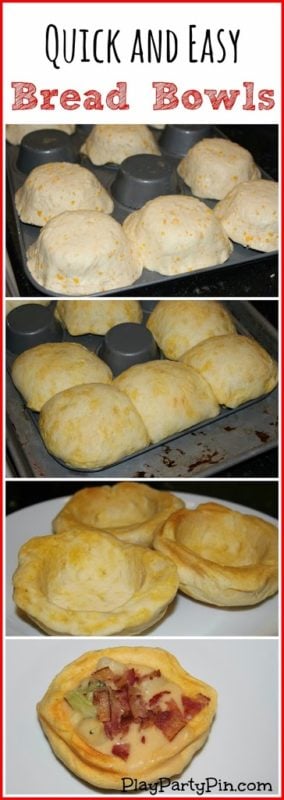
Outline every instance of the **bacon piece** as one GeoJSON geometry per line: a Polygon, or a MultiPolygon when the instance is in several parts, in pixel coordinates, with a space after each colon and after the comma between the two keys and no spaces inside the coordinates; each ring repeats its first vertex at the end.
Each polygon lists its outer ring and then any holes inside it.
{"type": "Polygon", "coordinates": [[[130,749],[130,745],[128,744],[117,744],[112,747],[112,753],[117,756],[124,760],[128,759],[130,749]]]}
{"type": "Polygon", "coordinates": [[[98,717],[99,721],[103,723],[108,722],[111,718],[111,713],[109,692],[106,690],[102,690],[94,693],[93,697],[93,701],[98,705],[98,717]]]}
{"type": "Polygon", "coordinates": [[[130,709],[134,721],[144,720],[147,716],[148,712],[146,704],[138,688],[134,687],[129,687],[128,693],[128,697],[130,709]]]}
{"type": "Polygon", "coordinates": [[[157,677],[161,677],[161,672],[158,668],[158,670],[154,670],[142,676],[138,677],[137,678],[137,682],[141,682],[147,679],[150,680],[151,680],[157,677]]]}
{"type": "Polygon", "coordinates": [[[182,696],[182,703],[185,715],[187,719],[191,719],[195,717],[205,706],[207,706],[211,699],[200,693],[193,698],[185,697],[187,696],[182,696]]]}
{"type": "Polygon", "coordinates": [[[138,677],[134,669],[132,667],[131,669],[127,669],[123,674],[124,675],[118,676],[115,680],[115,684],[117,688],[123,688],[126,686],[133,686],[136,681],[138,677]]]}
{"type": "Polygon", "coordinates": [[[186,721],[181,711],[173,699],[171,699],[167,704],[167,710],[163,711],[159,709],[155,710],[154,715],[154,724],[159,728],[169,741],[173,739],[181,729],[185,727],[186,721]]]}
{"type": "Polygon", "coordinates": [[[170,693],[170,691],[168,691],[164,690],[154,695],[149,701],[149,706],[151,707],[157,703],[163,695],[169,695],[170,693]]]}
{"type": "Polygon", "coordinates": [[[105,681],[109,681],[114,682],[116,677],[114,672],[108,667],[104,667],[104,668],[99,669],[92,673],[92,677],[93,677],[98,680],[105,681]]]}

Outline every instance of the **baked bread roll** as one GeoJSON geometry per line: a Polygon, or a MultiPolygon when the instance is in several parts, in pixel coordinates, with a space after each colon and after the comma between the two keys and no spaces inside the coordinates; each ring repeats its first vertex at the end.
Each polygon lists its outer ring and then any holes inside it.
{"type": "Polygon", "coordinates": [[[247,336],[233,335],[212,337],[200,343],[183,355],[181,360],[196,370],[209,383],[216,398],[220,404],[233,408],[269,392],[277,385],[277,364],[265,350],[254,340],[247,336]]]}
{"type": "Polygon", "coordinates": [[[160,151],[152,132],[144,125],[135,124],[133,125],[95,125],[81,148],[81,152],[87,155],[93,164],[100,165],[107,163],[112,163],[121,164],[127,157],[139,154],[149,154],[160,155],[160,151]]]}
{"type": "Polygon", "coordinates": [[[107,291],[131,284],[141,275],[141,269],[133,261],[127,239],[120,224],[108,215],[101,212],[80,210],[62,213],[48,222],[41,231],[37,241],[27,249],[27,264],[32,275],[39,284],[49,290],[63,294],[79,295],[107,291]]]}
{"type": "Polygon", "coordinates": [[[40,431],[46,447],[49,452],[68,466],[79,469],[94,469],[106,466],[149,445],[150,441],[143,421],[128,397],[113,385],[99,384],[92,383],[73,387],[57,394],[44,405],[40,413],[39,422],[40,431]]]}
{"type": "Polygon", "coordinates": [[[146,324],[153,336],[159,347],[167,358],[177,360],[181,357],[183,353],[193,347],[199,342],[212,336],[237,332],[230,314],[222,304],[216,301],[210,300],[165,300],[157,303],[149,317],[146,324]]]}
{"type": "Polygon", "coordinates": [[[218,416],[219,406],[208,383],[194,370],[182,364],[164,360],[159,360],[133,366],[115,378],[114,385],[128,396],[142,418],[151,441],[157,442],[173,434],[181,431],[201,421],[218,416]]]}
{"type": "Polygon", "coordinates": [[[199,505],[195,510],[183,509],[174,513],[164,524],[156,535],[154,541],[154,548],[172,559],[178,570],[181,591],[197,600],[218,606],[248,606],[257,604],[277,592],[278,582],[278,557],[277,530],[275,526],[257,517],[240,513],[213,502],[199,505]]]}
{"type": "Polygon", "coordinates": [[[74,386],[91,383],[109,384],[112,380],[112,374],[110,368],[97,356],[85,347],[79,344],[68,342],[63,343],[52,343],[42,344],[24,351],[15,360],[12,367],[12,378],[15,385],[24,398],[28,407],[36,411],[40,411],[43,405],[57,393],[74,386]]]}
{"type": "Polygon", "coordinates": [[[216,710],[217,695],[214,689],[186,672],[174,656],[160,648],[133,647],[110,648],[85,654],[62,670],[53,681],[37,707],[39,718],[44,731],[56,756],[77,776],[90,784],[104,789],[125,790],[124,775],[147,783],[179,774],[189,763],[208,737],[216,710]],[[115,713],[115,706],[121,708],[120,714],[115,713]],[[94,704],[90,702],[95,687],[94,704]],[[123,693],[124,699],[123,708],[121,702],[123,693]]]}
{"type": "Polygon", "coordinates": [[[74,134],[76,125],[58,125],[54,124],[50,125],[46,124],[38,125],[31,125],[7,124],[6,127],[6,138],[8,142],[14,145],[19,145],[21,142],[24,136],[36,130],[44,129],[53,129],[60,130],[64,132],[69,135],[74,134]]]}
{"type": "Polygon", "coordinates": [[[65,162],[55,162],[41,165],[32,170],[26,178],[25,182],[17,191],[15,197],[15,203],[18,214],[23,222],[43,227],[49,220],[65,211],[84,210],[102,211],[108,214],[112,212],[114,206],[110,195],[91,171],[79,165],[65,162]]]}
{"type": "Polygon", "coordinates": [[[212,211],[206,205],[191,197],[179,195],[171,195],[158,197],[148,202],[140,209],[130,214],[123,223],[123,229],[132,247],[133,258],[141,270],[145,268],[166,275],[174,275],[224,263],[232,251],[232,246],[220,224],[216,225],[217,220],[212,211]]]}
{"type": "Polygon", "coordinates": [[[177,168],[178,173],[195,196],[202,198],[221,199],[225,197],[228,192],[238,184],[244,181],[254,181],[261,177],[261,173],[255,163],[251,154],[246,149],[235,143],[225,139],[217,138],[204,139],[193,146],[179,164],[177,168]]]}
{"type": "Polygon", "coordinates": [[[81,635],[87,636],[108,635],[116,633],[137,634],[150,627],[162,617],[177,591],[178,583],[176,568],[170,559],[158,555],[152,550],[129,544],[124,544],[111,535],[92,529],[80,530],[75,526],[68,531],[57,536],[52,535],[33,538],[26,542],[20,550],[18,567],[13,577],[14,599],[17,606],[48,634],[81,635]]]}
{"type": "Polygon", "coordinates": [[[103,299],[97,300],[92,299],[82,302],[82,300],[76,300],[58,301],[56,307],[55,316],[68,331],[71,335],[76,336],[90,333],[104,335],[109,329],[118,324],[128,322],[134,322],[141,323],[143,318],[143,313],[142,308],[139,302],[134,300],[107,300],[103,299]]]}
{"type": "Polygon", "coordinates": [[[154,535],[160,524],[166,520],[173,511],[184,506],[184,502],[169,492],[157,490],[147,485],[139,483],[125,481],[111,486],[101,486],[82,489],[74,494],[53,521],[53,532],[61,533],[75,526],[80,530],[96,528],[108,532],[124,542],[146,546],[151,546],[154,535]]]}
{"type": "Polygon", "coordinates": [[[264,252],[270,252],[278,249],[278,184],[272,181],[264,180],[242,183],[234,189],[215,207],[214,212],[224,229],[232,240],[246,247],[264,252]]]}

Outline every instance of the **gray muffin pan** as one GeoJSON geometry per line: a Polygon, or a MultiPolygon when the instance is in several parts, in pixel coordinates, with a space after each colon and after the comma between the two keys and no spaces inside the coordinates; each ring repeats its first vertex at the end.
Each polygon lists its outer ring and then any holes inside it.
{"type": "MultiPolygon", "coordinates": [[[[200,432],[203,437],[205,430],[216,429],[216,425],[223,427],[225,434],[235,430],[234,421],[239,415],[252,414],[256,421],[256,434],[259,434],[263,449],[267,449],[267,435],[259,418],[264,412],[264,422],[271,425],[271,421],[265,418],[265,408],[267,404],[274,409],[272,416],[276,425],[277,409],[277,388],[269,394],[243,404],[236,409],[221,408],[217,418],[203,421],[187,429],[166,438],[116,462],[103,468],[91,470],[80,470],[67,467],[65,463],[48,454],[40,435],[38,425],[38,414],[26,408],[23,399],[14,386],[11,377],[11,368],[16,354],[7,350],[7,411],[10,422],[16,431],[20,441],[27,436],[26,427],[29,427],[29,437],[36,452],[40,450],[46,476],[78,474],[105,476],[118,465],[127,465],[151,457],[151,451],[165,451],[166,466],[169,467],[167,454],[170,450],[170,444],[195,436],[200,432]],[[57,471],[56,464],[61,464],[62,473],[57,471]],[[230,425],[223,424],[230,418],[230,425]]],[[[132,340],[129,344],[129,323],[115,326],[104,336],[89,334],[73,337],[65,329],[57,341],[68,341],[82,344],[105,360],[112,367],[114,374],[118,374],[132,364],[165,356],[156,347],[152,337],[145,325],[148,316],[156,301],[146,302],[142,302],[144,317],[144,324],[130,324],[132,340]]],[[[277,333],[247,301],[230,301],[226,304],[232,314],[239,333],[252,336],[264,346],[273,358],[277,358],[277,333]]],[[[127,471],[126,475],[132,475],[131,471],[127,471]]],[[[278,440],[273,440],[274,447],[278,440]]],[[[161,474],[168,474],[168,470],[161,474]]],[[[133,477],[137,477],[135,471],[133,477]]],[[[13,447],[15,452],[15,441],[13,447]]]]}
{"type": "MultiPolygon", "coordinates": [[[[75,161],[93,172],[112,196],[114,203],[113,217],[121,223],[131,213],[156,196],[179,193],[192,196],[191,191],[177,174],[176,169],[179,160],[189,147],[205,137],[225,137],[215,126],[195,126],[169,125],[162,131],[153,131],[160,143],[162,156],[139,155],[128,158],[121,165],[109,164],[102,166],[94,166],[86,155],[80,154],[80,147],[88,134],[90,126],[81,125],[76,127],[76,131],[71,137],[59,131],[38,131],[27,134],[19,147],[7,143],[7,169],[9,189],[11,196],[17,236],[17,241],[22,267],[31,284],[43,295],[58,297],[63,295],[44,288],[32,276],[27,266],[26,251],[38,238],[41,228],[21,222],[15,208],[14,197],[16,190],[24,183],[27,173],[38,164],[59,160],[75,161]]],[[[171,276],[163,275],[157,272],[145,269],[139,279],[132,284],[90,296],[112,296],[128,290],[137,289],[138,296],[140,288],[175,280],[193,275],[210,272],[237,265],[244,267],[249,263],[262,260],[267,261],[274,253],[262,253],[235,243],[233,251],[226,263],[171,276]]],[[[217,202],[213,200],[203,201],[212,209],[217,202]]],[[[263,172],[263,177],[269,179],[268,175],[263,172]]]]}

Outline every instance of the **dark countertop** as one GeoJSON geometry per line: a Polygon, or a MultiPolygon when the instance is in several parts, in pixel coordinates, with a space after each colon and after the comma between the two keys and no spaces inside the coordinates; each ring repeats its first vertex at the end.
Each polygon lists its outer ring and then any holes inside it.
{"type": "MultiPolygon", "coordinates": [[[[194,296],[207,297],[278,297],[277,268],[277,256],[267,255],[267,257],[241,268],[237,265],[212,271],[202,274],[166,281],[161,284],[139,288],[139,297],[190,297],[194,296]]],[[[250,150],[259,166],[276,181],[278,176],[278,128],[274,125],[227,125],[219,127],[229,138],[250,150]]],[[[7,246],[11,261],[16,273],[20,294],[24,296],[42,296],[30,283],[23,273],[14,243],[15,233],[12,213],[7,201],[7,220],[8,224],[7,241],[7,246]]],[[[126,296],[131,297],[137,296],[137,289],[117,292],[115,294],[120,297],[126,296]]]]}
{"type": "MultiPolygon", "coordinates": [[[[257,481],[243,482],[231,482],[218,480],[212,481],[196,481],[192,482],[184,481],[152,481],[148,483],[153,488],[169,491],[208,496],[243,505],[277,518],[278,502],[278,486],[276,482],[257,481]]],[[[55,482],[46,480],[35,483],[23,480],[6,483],[7,505],[7,514],[12,513],[24,507],[51,499],[71,495],[82,488],[82,482],[69,480],[67,484],[61,481],[55,482]]],[[[83,487],[102,485],[97,481],[83,481],[83,487]]],[[[110,484],[109,480],[105,482],[110,484]]]]}

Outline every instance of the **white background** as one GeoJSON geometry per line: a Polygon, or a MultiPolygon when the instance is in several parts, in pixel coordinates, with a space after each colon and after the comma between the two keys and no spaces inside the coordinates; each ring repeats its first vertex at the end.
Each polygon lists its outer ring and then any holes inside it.
{"type": "MultiPolygon", "coordinates": [[[[218,693],[218,710],[208,741],[183,773],[182,780],[202,781],[207,777],[230,781],[236,786],[238,782],[271,781],[274,795],[277,791],[277,643],[276,639],[264,640],[158,640],[144,641],[139,637],[139,646],[162,647],[173,653],[187,671],[216,688],[218,693]]],[[[101,792],[77,779],[55,758],[37,720],[36,705],[57,673],[68,663],[93,647],[90,641],[54,639],[46,640],[11,640],[6,643],[7,659],[7,758],[8,770],[6,787],[8,794],[33,795],[52,794],[59,795],[105,796],[106,792],[101,792]]],[[[135,646],[133,639],[118,640],[96,640],[93,649],[115,646],[135,646]]],[[[175,791],[173,797],[181,798],[193,793],[186,789],[185,793],[175,791]]],[[[131,798],[131,793],[122,796],[131,798]]],[[[212,796],[219,793],[215,789],[212,796]]],[[[167,789],[166,796],[172,793],[167,789]]]]}
{"type": "MultiPolygon", "coordinates": [[[[6,123],[57,122],[155,122],[207,123],[212,120],[216,123],[279,123],[280,31],[280,3],[178,3],[174,4],[122,3],[70,3],[9,3],[4,5],[4,103],[6,123]],[[65,111],[58,105],[55,111],[40,111],[38,107],[30,111],[11,111],[14,93],[10,86],[12,81],[31,81],[39,88],[57,88],[61,91],[72,88],[82,94],[92,88],[101,92],[104,100],[106,92],[114,88],[117,81],[127,81],[129,111],[112,111],[105,106],[104,111],[65,111]],[[59,29],[86,28],[92,33],[99,28],[121,30],[117,43],[122,64],[80,63],[81,51],[72,64],[64,64],[58,71],[47,59],[45,53],[45,32],[48,24],[55,24],[59,29]],[[232,111],[213,111],[209,99],[205,98],[200,110],[188,111],[181,104],[173,111],[153,112],[154,92],[151,82],[160,80],[176,83],[179,88],[179,98],[184,91],[194,88],[202,93],[204,89],[241,89],[241,94],[232,111]],[[179,38],[179,51],[177,60],[171,64],[139,63],[129,64],[129,55],[136,28],[146,31],[150,28],[155,32],[160,28],[174,30],[179,38]],[[218,28],[241,30],[238,48],[239,57],[237,65],[232,63],[232,47],[230,46],[226,60],[221,64],[208,62],[193,64],[188,63],[188,27],[191,23],[197,25],[195,56],[200,57],[206,28],[211,28],[214,42],[218,28]],[[276,102],[275,109],[268,111],[243,111],[244,93],[243,81],[255,81],[256,94],[260,89],[274,88],[276,102]]],[[[221,51],[215,47],[215,53],[218,58],[221,51]]]]}

